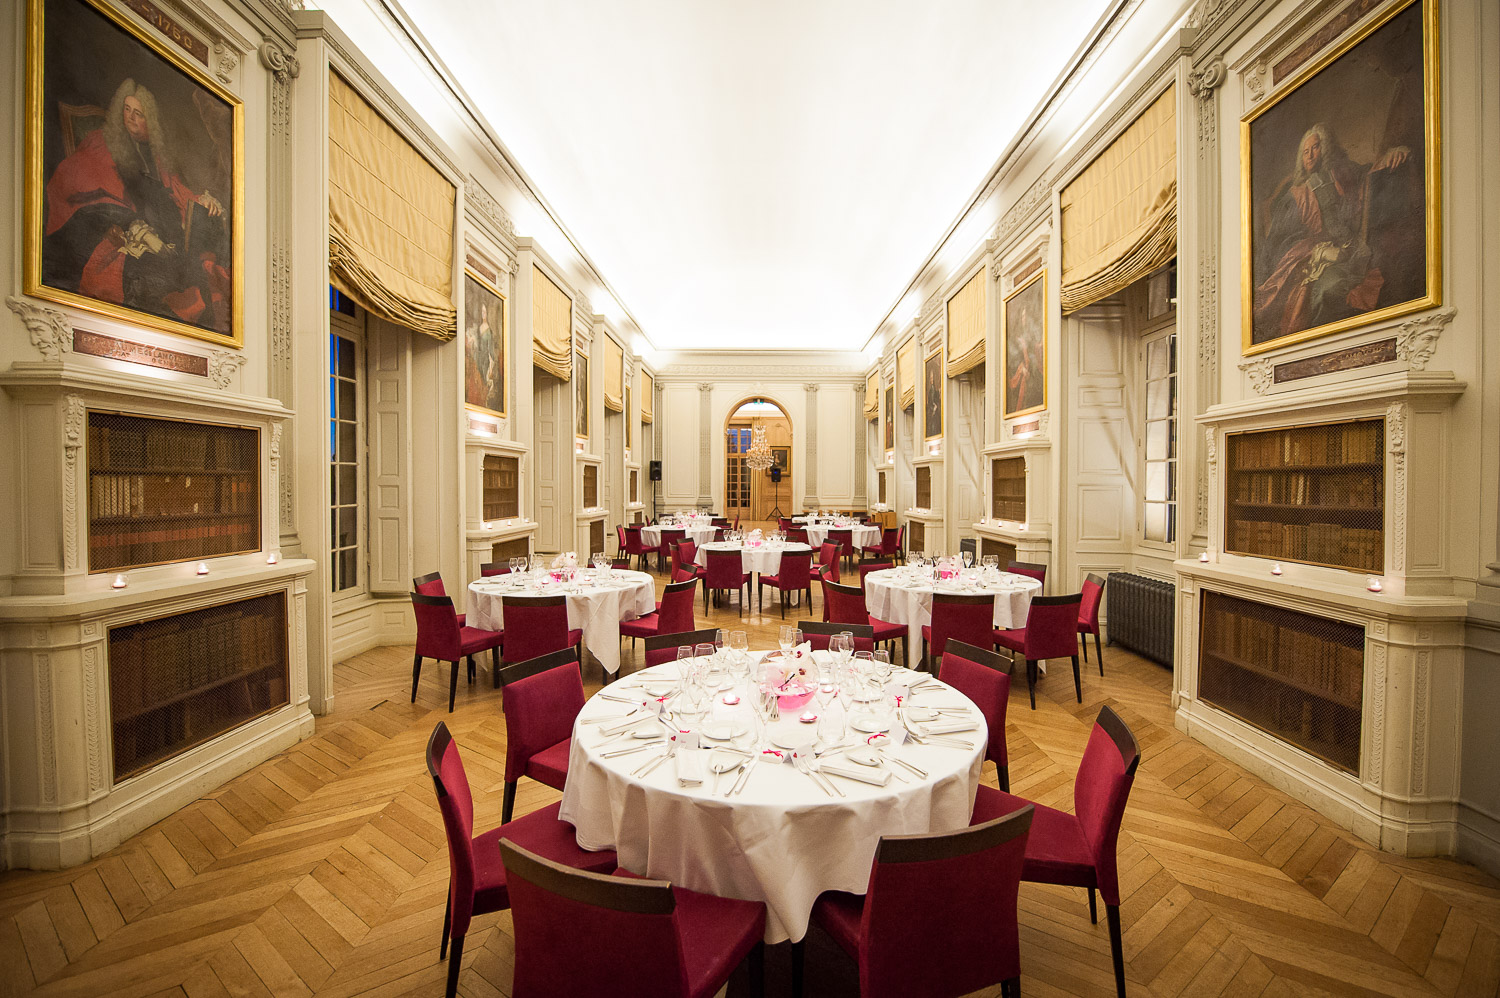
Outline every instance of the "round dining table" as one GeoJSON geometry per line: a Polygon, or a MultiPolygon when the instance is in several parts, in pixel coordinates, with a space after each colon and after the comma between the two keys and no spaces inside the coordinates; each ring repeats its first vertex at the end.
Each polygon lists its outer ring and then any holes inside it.
{"type": "Polygon", "coordinates": [[[849,529],[856,549],[860,549],[877,544],[881,541],[882,535],[881,527],[853,524],[843,527],[825,522],[808,525],[806,529],[809,543],[818,548],[827,538],[829,531],[835,529],[849,529]]]}
{"type": "Polygon", "coordinates": [[[707,567],[707,551],[737,550],[741,552],[743,573],[774,574],[778,572],[782,555],[786,553],[811,553],[810,545],[800,543],[752,542],[705,542],[698,546],[694,562],[701,567],[707,567]]]}
{"type": "Polygon", "coordinates": [[[921,658],[922,627],[931,624],[931,610],[934,594],[975,595],[993,593],[995,597],[994,627],[1007,629],[1024,627],[1032,597],[1039,594],[1043,583],[1027,576],[976,568],[960,570],[956,577],[934,582],[930,568],[897,567],[868,573],[864,578],[865,598],[869,613],[877,619],[908,626],[908,664],[915,669],[921,658]]]}
{"type": "MultiPolygon", "coordinates": [[[[786,715],[768,727],[770,741],[755,743],[751,689],[747,680],[713,694],[711,712],[695,723],[702,747],[669,749],[668,734],[688,745],[694,735],[679,735],[684,723],[630,704],[654,704],[676,685],[680,662],[645,669],[608,686],[586,703],[575,722],[560,817],[574,826],[582,849],[617,851],[620,865],[631,872],[717,895],[767,903],[766,943],[802,940],[817,896],[829,890],[865,893],[879,837],[959,830],[969,825],[988,734],[983,716],[969,698],[931,677],[894,669],[891,682],[912,684],[903,702],[941,720],[942,735],[881,748],[874,766],[852,760],[870,736],[849,724],[835,745],[821,745],[815,763],[827,784],[792,764],[787,744],[811,742],[814,728],[786,715]]],[[[936,727],[892,718],[898,737],[936,727]]]]}
{"type": "MultiPolygon", "coordinates": [[[[719,529],[706,522],[684,526],[665,525],[665,529],[680,529],[684,531],[684,537],[697,545],[712,541],[719,529]]],[[[642,527],[641,534],[643,546],[648,549],[660,548],[662,525],[651,525],[642,527]]]]}
{"type": "Polygon", "coordinates": [[[609,674],[614,675],[620,668],[620,622],[655,612],[653,576],[643,572],[605,568],[576,570],[571,580],[559,581],[549,571],[541,573],[539,578],[528,573],[486,577],[471,582],[467,622],[471,626],[487,630],[500,630],[504,627],[502,598],[540,597],[562,595],[566,597],[568,628],[582,629],[584,646],[609,674]]]}

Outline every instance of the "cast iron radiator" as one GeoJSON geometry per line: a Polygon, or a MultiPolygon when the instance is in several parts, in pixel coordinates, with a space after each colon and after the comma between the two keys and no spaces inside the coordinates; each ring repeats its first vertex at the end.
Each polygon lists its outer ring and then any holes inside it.
{"type": "Polygon", "coordinates": [[[1106,587],[1108,626],[1106,631],[1109,644],[1119,643],[1169,668],[1173,666],[1175,623],[1175,585],[1171,582],[1162,581],[1131,573],[1113,572],[1108,575],[1106,587]]]}

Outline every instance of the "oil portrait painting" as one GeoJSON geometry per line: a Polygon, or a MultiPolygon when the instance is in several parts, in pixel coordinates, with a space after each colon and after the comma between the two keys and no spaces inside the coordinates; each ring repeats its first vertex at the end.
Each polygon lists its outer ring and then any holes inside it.
{"type": "Polygon", "coordinates": [[[1005,297],[1002,312],[1003,405],[1002,418],[1038,411],[1046,408],[1046,273],[1045,268],[1005,297]]]}
{"type": "Polygon", "coordinates": [[[943,436],[943,357],[940,349],[928,356],[924,364],[924,440],[943,436]]]}
{"type": "Polygon", "coordinates": [[[471,271],[466,271],[464,285],[464,338],[465,400],[467,405],[501,416],[506,415],[505,300],[493,286],[471,271]]]}

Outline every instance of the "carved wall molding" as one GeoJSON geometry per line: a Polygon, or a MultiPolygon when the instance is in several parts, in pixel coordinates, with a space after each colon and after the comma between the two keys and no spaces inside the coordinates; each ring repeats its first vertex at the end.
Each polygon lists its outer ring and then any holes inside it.
{"type": "Polygon", "coordinates": [[[20,317],[28,332],[32,344],[41,354],[45,361],[59,361],[62,354],[72,352],[72,327],[65,313],[57,309],[40,305],[26,298],[8,295],[5,300],[8,307],[20,317]]]}
{"type": "Polygon", "coordinates": [[[464,194],[466,207],[473,209],[476,216],[492,230],[492,234],[500,236],[507,240],[513,240],[515,236],[514,222],[509,213],[474,176],[470,175],[465,183],[464,194]]]}
{"type": "Polygon", "coordinates": [[[1456,316],[1456,307],[1449,306],[1436,311],[1415,317],[1404,322],[1398,327],[1397,342],[1397,357],[1408,362],[1412,370],[1424,371],[1436,348],[1439,337],[1456,316]]]}
{"type": "Polygon", "coordinates": [[[265,38],[257,50],[260,64],[271,73],[275,82],[281,84],[286,84],[300,75],[300,62],[295,56],[289,53],[275,39],[265,38]]]}
{"type": "Polygon", "coordinates": [[[64,541],[64,569],[71,571],[80,567],[78,516],[79,478],[78,457],[86,432],[86,406],[81,396],[69,395],[65,397],[64,427],[63,440],[65,457],[63,491],[64,541]]]}
{"type": "MultiPolygon", "coordinates": [[[[1383,756],[1385,723],[1387,656],[1387,647],[1384,640],[1370,641],[1369,656],[1369,665],[1373,674],[1371,715],[1371,749],[1369,763],[1365,768],[1367,776],[1378,789],[1383,783],[1384,760],[1383,756]]],[[[1372,636],[1383,639],[1383,634],[1377,634],[1372,629],[1372,636]]]]}
{"type": "Polygon", "coordinates": [[[1050,174],[1044,172],[1020,197],[1004,214],[997,225],[993,238],[997,249],[1005,249],[1014,238],[1030,227],[1032,218],[1043,204],[1050,204],[1052,185],[1050,174]]]}
{"type": "MultiPolygon", "coordinates": [[[[100,702],[101,669],[100,664],[100,645],[96,643],[82,649],[86,749],[87,753],[87,768],[90,793],[97,793],[108,789],[104,777],[102,741],[107,734],[102,722],[100,702]]],[[[90,629],[97,630],[98,624],[85,625],[85,635],[90,629]]]]}
{"type": "Polygon", "coordinates": [[[923,329],[943,316],[945,302],[940,289],[929,296],[924,302],[918,320],[918,327],[923,329]]]}
{"type": "Polygon", "coordinates": [[[1258,395],[1265,395],[1274,384],[1274,365],[1271,359],[1263,357],[1247,361],[1242,361],[1238,366],[1241,371],[1247,375],[1252,390],[1258,395]]]}
{"type": "Polygon", "coordinates": [[[222,83],[229,84],[233,83],[235,71],[239,64],[239,54],[221,39],[214,42],[212,62],[215,75],[222,83]]]}
{"type": "Polygon", "coordinates": [[[655,375],[658,384],[679,384],[683,382],[695,382],[705,378],[716,378],[737,383],[749,381],[800,382],[810,377],[816,377],[825,384],[831,381],[863,381],[867,374],[867,369],[855,367],[786,367],[767,365],[732,366],[726,365],[670,365],[655,375]]]}
{"type": "Polygon", "coordinates": [[[36,729],[39,734],[37,747],[42,779],[42,800],[44,804],[56,804],[57,798],[56,749],[52,666],[50,653],[40,652],[34,655],[34,672],[37,696],[35,704],[36,720],[36,729]]]}
{"type": "Polygon", "coordinates": [[[1227,70],[1222,59],[1215,57],[1199,69],[1191,71],[1187,78],[1187,86],[1190,94],[1200,100],[1210,100],[1227,77],[1227,70]]]}
{"type": "Polygon", "coordinates": [[[1403,402],[1393,402],[1387,407],[1385,430],[1392,466],[1393,523],[1394,527],[1392,568],[1396,574],[1404,574],[1406,559],[1407,481],[1407,405],[1403,402]]]}
{"type": "MultiPolygon", "coordinates": [[[[1432,652],[1426,648],[1421,648],[1417,651],[1413,684],[1414,706],[1411,770],[1411,789],[1414,796],[1424,795],[1427,771],[1425,761],[1429,713],[1429,693],[1432,652]]],[[[1418,643],[1429,643],[1432,638],[1432,629],[1424,627],[1418,630],[1418,643]]]]}
{"type": "Polygon", "coordinates": [[[222,389],[227,389],[234,376],[246,363],[246,358],[244,354],[238,351],[214,350],[209,354],[209,376],[216,386],[222,389]]]}
{"type": "Polygon", "coordinates": [[[1267,76],[1269,68],[1264,60],[1259,60],[1243,72],[1242,78],[1246,95],[1250,104],[1258,103],[1263,99],[1267,91],[1267,76]]]}

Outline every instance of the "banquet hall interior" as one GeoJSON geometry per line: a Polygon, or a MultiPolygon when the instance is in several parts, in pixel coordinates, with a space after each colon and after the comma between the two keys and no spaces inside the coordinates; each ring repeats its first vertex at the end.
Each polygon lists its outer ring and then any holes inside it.
{"type": "Polygon", "coordinates": [[[1500,297],[1500,5],[1474,0],[964,0],[731,4],[392,0],[15,0],[0,6],[0,149],[8,163],[0,386],[0,996],[790,995],[1497,996],[1500,980],[1500,297]]]}

